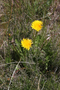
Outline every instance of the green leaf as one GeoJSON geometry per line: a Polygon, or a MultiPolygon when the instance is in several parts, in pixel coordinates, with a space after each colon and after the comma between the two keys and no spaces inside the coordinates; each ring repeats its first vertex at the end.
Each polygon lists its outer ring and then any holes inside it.
{"type": "Polygon", "coordinates": [[[6,63],[10,63],[11,62],[11,58],[10,57],[6,57],[5,59],[6,63]]]}
{"type": "Polygon", "coordinates": [[[20,44],[17,40],[16,38],[15,41],[16,45],[20,48],[20,44]]]}

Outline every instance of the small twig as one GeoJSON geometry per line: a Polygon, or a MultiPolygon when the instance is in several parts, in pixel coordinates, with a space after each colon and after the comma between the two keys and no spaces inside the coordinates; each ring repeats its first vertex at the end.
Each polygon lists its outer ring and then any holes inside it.
{"type": "Polygon", "coordinates": [[[55,74],[57,72],[58,68],[58,66],[57,66],[54,72],[55,74]]]}
{"type": "Polygon", "coordinates": [[[40,90],[40,87],[39,87],[41,79],[41,73],[40,76],[38,83],[38,87],[37,90],[40,90]]]}
{"type": "Polygon", "coordinates": [[[14,70],[9,83],[8,90],[10,89],[10,86],[13,78],[16,71],[16,69],[18,66],[21,60],[20,60],[16,66],[14,70]]]}
{"type": "MultiPolygon", "coordinates": [[[[0,65],[0,67],[11,64],[15,64],[19,62],[13,62],[9,63],[0,65]]],[[[21,61],[20,63],[25,63],[30,64],[34,64],[36,63],[25,62],[21,61]]]]}
{"type": "MultiPolygon", "coordinates": [[[[8,90],[10,89],[10,86],[15,73],[17,68],[19,64],[20,62],[21,64],[21,59],[17,64],[15,68],[11,77],[10,82],[8,88],[8,90]]],[[[31,64],[28,62],[27,62],[27,63],[31,64]]],[[[24,63],[23,61],[22,63],[24,63]]],[[[25,63],[26,63],[26,62],[25,61],[25,63]]]]}
{"type": "Polygon", "coordinates": [[[46,81],[45,81],[41,90],[43,90],[45,85],[46,81]]]}

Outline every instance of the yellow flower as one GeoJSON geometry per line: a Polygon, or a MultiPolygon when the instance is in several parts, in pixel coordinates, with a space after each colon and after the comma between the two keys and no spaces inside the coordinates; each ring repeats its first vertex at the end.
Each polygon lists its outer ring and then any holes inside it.
{"type": "Polygon", "coordinates": [[[22,47],[27,48],[25,49],[29,50],[32,44],[32,40],[30,39],[24,39],[24,37],[22,41],[21,39],[21,43],[22,47]]]}
{"type": "Polygon", "coordinates": [[[38,20],[34,20],[36,21],[33,21],[31,25],[32,29],[36,29],[34,30],[39,31],[41,30],[43,26],[43,22],[38,20]]]}

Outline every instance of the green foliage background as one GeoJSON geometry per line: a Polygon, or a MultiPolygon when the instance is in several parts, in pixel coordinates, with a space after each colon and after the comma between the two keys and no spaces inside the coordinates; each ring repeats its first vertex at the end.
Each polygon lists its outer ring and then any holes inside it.
{"type": "MultiPolygon", "coordinates": [[[[52,6],[54,2],[54,0],[8,0],[6,1],[4,0],[5,15],[2,19],[2,21],[6,22],[7,26],[7,31],[5,32],[8,40],[7,39],[8,47],[6,47],[6,51],[7,50],[5,54],[6,54],[4,58],[5,60],[6,65],[4,69],[5,70],[7,70],[4,73],[5,76],[4,77],[3,75],[4,79],[0,80],[0,83],[3,84],[3,80],[6,84],[3,86],[1,86],[1,90],[6,90],[8,88],[11,90],[39,90],[38,87],[39,85],[40,90],[60,90],[60,86],[59,81],[60,77],[59,76],[60,62],[58,57],[59,51],[58,53],[59,44],[60,43],[56,44],[58,36],[57,37],[55,36],[56,32],[56,28],[60,29],[59,24],[56,23],[58,22],[54,22],[53,26],[54,25],[52,30],[48,30],[47,27],[50,23],[50,20],[52,24],[51,17],[48,13],[50,12],[50,6],[52,6]],[[29,38],[33,40],[34,42],[31,49],[28,51],[21,47],[21,39],[23,39],[24,38],[29,38]],[[42,29],[41,31],[37,33],[36,31],[32,30],[31,25],[31,23],[35,20],[39,20],[43,21],[44,24],[42,29]],[[15,72],[13,78],[11,79],[12,75],[14,71],[15,69],[15,72]],[[50,39],[48,40],[47,41],[48,35],[50,35],[50,39]],[[7,78],[10,78],[10,80],[7,80],[7,78]],[[18,64],[19,60],[21,62],[18,64]],[[39,84],[39,80],[40,78],[40,82],[39,84]],[[17,65],[17,69],[16,67],[17,65]],[[9,82],[11,81],[11,83],[9,82]],[[6,89],[4,89],[5,87],[6,89]],[[10,83],[10,86],[9,84],[10,83]]],[[[53,11],[54,13],[54,10],[53,11]]]]}

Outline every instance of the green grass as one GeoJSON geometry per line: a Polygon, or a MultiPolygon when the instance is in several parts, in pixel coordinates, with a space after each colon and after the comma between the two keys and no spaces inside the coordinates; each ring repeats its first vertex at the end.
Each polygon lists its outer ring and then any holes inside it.
{"type": "Polygon", "coordinates": [[[58,33],[60,27],[59,24],[58,25],[56,21],[53,25],[53,22],[49,19],[51,18],[52,20],[52,15],[50,16],[47,14],[52,11],[50,11],[50,7],[53,7],[54,0],[12,0],[14,2],[11,2],[11,0],[6,0],[8,1],[4,2],[5,14],[6,15],[2,18],[1,18],[3,22],[7,22],[6,28],[7,28],[6,32],[6,36],[7,40],[6,41],[8,45],[7,44],[6,51],[4,57],[4,59],[0,58],[0,60],[2,63],[3,67],[1,67],[1,71],[3,68],[3,72],[0,72],[2,76],[3,80],[0,81],[1,87],[0,86],[1,90],[3,90],[5,88],[11,90],[38,90],[38,86],[41,90],[58,90],[60,89],[59,78],[59,71],[60,67],[59,56],[60,55],[58,51],[59,51],[59,44],[58,40],[59,36],[57,35],[56,37],[56,33],[58,33]],[[37,33],[36,31],[32,30],[31,25],[31,23],[35,20],[39,20],[43,21],[43,26],[42,30],[37,33]],[[30,50],[28,51],[21,46],[21,40],[24,38],[28,38],[32,39],[33,43],[33,44],[30,50]],[[51,23],[52,25],[52,31],[51,29],[51,25],[49,29],[48,28],[51,23]],[[49,37],[51,39],[46,39],[49,37]],[[6,64],[5,66],[3,64],[3,63],[6,64]],[[58,32],[57,30],[58,28],[58,32]],[[40,83],[39,81],[40,79],[40,83]],[[48,36],[49,35],[51,36],[48,36]]]}

